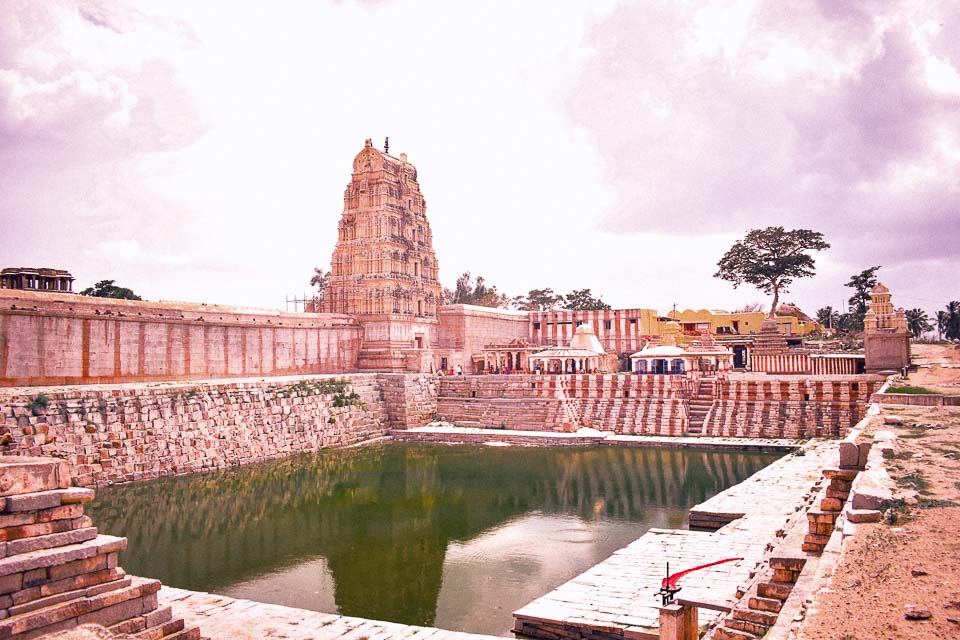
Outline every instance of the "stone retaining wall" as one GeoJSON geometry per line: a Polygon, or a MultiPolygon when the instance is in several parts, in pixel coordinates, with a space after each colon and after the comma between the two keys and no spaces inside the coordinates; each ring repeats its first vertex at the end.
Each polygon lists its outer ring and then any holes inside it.
{"type": "MultiPolygon", "coordinates": [[[[506,375],[445,377],[440,380],[436,412],[441,419],[462,427],[535,431],[573,431],[583,426],[622,434],[688,436],[694,382],[685,376],[611,374],[603,375],[506,375]]],[[[788,376],[732,374],[717,381],[711,406],[704,421],[702,435],[728,437],[778,437],[785,438],[842,437],[863,417],[868,399],[884,383],[881,376],[788,376]]]]}
{"type": "Polygon", "coordinates": [[[32,389],[13,389],[0,394],[0,437],[8,454],[53,456],[68,461],[78,486],[92,486],[225,468],[334,447],[346,446],[387,435],[387,414],[419,421],[430,390],[429,376],[389,376],[388,384],[402,388],[398,397],[384,401],[384,374],[357,374],[341,377],[311,376],[257,380],[65,388],[37,393],[32,389]]]}
{"type": "Polygon", "coordinates": [[[690,383],[682,376],[624,375],[535,375],[519,374],[494,376],[453,376],[440,379],[436,413],[443,419],[459,426],[534,431],[572,431],[585,426],[626,434],[683,435],[687,424],[685,398],[690,383]]]}
{"type": "Polygon", "coordinates": [[[714,402],[704,422],[704,434],[713,436],[806,438],[813,437],[842,437],[865,416],[867,403],[874,392],[882,386],[884,378],[877,376],[834,376],[815,378],[804,376],[748,376],[736,377],[732,375],[716,384],[714,402]]]}

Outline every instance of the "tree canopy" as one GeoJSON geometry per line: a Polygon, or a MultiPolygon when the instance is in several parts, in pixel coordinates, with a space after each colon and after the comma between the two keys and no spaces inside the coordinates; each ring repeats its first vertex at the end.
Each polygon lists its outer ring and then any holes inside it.
{"type": "Polygon", "coordinates": [[[103,280],[96,283],[93,287],[89,287],[81,291],[80,295],[105,298],[135,300],[142,300],[142,298],[134,293],[131,289],[123,287],[116,286],[114,280],[103,280]]]}
{"type": "Polygon", "coordinates": [[[314,295],[314,303],[322,303],[324,299],[326,290],[329,283],[330,273],[319,267],[314,267],[314,273],[310,280],[310,285],[316,287],[317,291],[314,295]]]}
{"type": "Polygon", "coordinates": [[[508,295],[498,292],[496,286],[488,286],[483,276],[478,276],[474,279],[470,272],[466,270],[456,281],[455,290],[444,289],[444,301],[448,304],[466,304],[489,307],[508,308],[512,300],[508,295]]]}
{"type": "Polygon", "coordinates": [[[930,322],[928,315],[924,310],[917,308],[905,310],[908,327],[915,338],[920,338],[924,332],[933,330],[933,326],[930,322]]]}
{"type": "Polygon", "coordinates": [[[519,309],[533,311],[543,311],[552,310],[563,306],[565,300],[565,296],[559,294],[555,294],[552,288],[531,289],[526,296],[520,296],[517,300],[517,305],[519,309]]]}
{"type": "Polygon", "coordinates": [[[870,292],[878,281],[876,273],[881,266],[877,265],[864,270],[858,274],[852,275],[849,282],[844,286],[854,289],[854,293],[848,300],[850,317],[849,322],[851,329],[858,331],[863,331],[863,320],[871,300],[870,292]]]}
{"type": "Polygon", "coordinates": [[[938,333],[949,340],[960,339],[960,301],[950,301],[946,306],[944,310],[938,312],[936,317],[938,333]]]}
{"type": "Polygon", "coordinates": [[[611,306],[598,297],[594,298],[589,288],[584,289],[575,290],[565,296],[565,303],[564,308],[574,310],[610,310],[611,306]]]}
{"type": "Polygon", "coordinates": [[[786,292],[795,279],[812,276],[815,271],[815,262],[809,252],[824,250],[830,247],[821,233],[806,229],[787,230],[780,226],[750,230],[742,240],[737,240],[718,262],[718,270],[713,276],[732,282],[735,289],[745,282],[773,296],[769,316],[773,316],[778,305],[780,292],[786,292]]]}

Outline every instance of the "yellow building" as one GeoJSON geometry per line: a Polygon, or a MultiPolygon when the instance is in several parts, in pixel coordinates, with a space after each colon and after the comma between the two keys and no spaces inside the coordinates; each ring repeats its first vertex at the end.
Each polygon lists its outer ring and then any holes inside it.
{"type": "MultiPolygon", "coordinates": [[[[709,329],[714,336],[746,335],[759,333],[762,324],[767,314],[763,312],[729,312],[721,310],[702,309],[698,310],[687,309],[682,311],[674,310],[668,313],[669,317],[680,324],[682,334],[689,336],[698,336],[703,329],[709,329]]],[[[823,329],[817,322],[806,322],[792,315],[776,315],[777,326],[783,334],[801,336],[823,329]]]]}

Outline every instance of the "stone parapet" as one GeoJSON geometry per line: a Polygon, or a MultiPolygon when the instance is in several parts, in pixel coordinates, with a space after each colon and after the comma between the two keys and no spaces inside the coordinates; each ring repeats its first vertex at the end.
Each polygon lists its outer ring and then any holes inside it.
{"type": "Polygon", "coordinates": [[[19,457],[0,459],[0,637],[16,640],[26,640],[88,624],[104,625],[111,631],[146,640],[200,640],[198,628],[185,628],[183,619],[174,619],[170,607],[158,608],[157,594],[161,586],[158,581],[128,576],[118,564],[118,553],[127,547],[127,539],[99,534],[90,519],[83,515],[83,503],[93,499],[93,490],[69,488],[71,480],[67,466],[59,459],[19,457]]]}

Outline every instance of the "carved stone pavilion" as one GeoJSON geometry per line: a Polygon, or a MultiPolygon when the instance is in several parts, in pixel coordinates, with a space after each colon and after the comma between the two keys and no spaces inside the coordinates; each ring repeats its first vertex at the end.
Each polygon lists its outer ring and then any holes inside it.
{"type": "Polygon", "coordinates": [[[332,256],[330,276],[323,305],[324,311],[354,315],[364,328],[364,337],[358,365],[362,369],[393,370],[430,370],[432,351],[438,344],[437,310],[442,303],[442,291],[438,276],[438,267],[432,244],[432,233],[426,217],[426,204],[417,181],[417,171],[404,154],[396,157],[373,147],[371,140],[367,138],[364,149],[354,158],[352,178],[346,189],[337,243],[332,256]]]}

